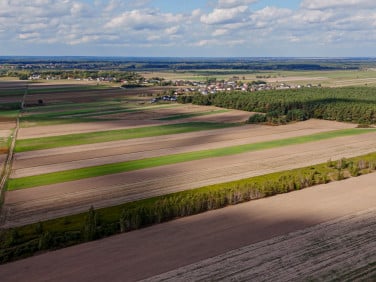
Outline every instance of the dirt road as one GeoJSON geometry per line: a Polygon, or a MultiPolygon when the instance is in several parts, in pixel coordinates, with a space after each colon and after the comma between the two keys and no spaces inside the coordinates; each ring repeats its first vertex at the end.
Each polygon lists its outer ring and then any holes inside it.
{"type": "MultiPolygon", "coordinates": [[[[373,209],[371,214],[374,220],[374,209],[376,205],[376,173],[364,176],[332,183],[242,204],[181,219],[101,240],[48,253],[5,265],[0,266],[0,276],[4,282],[21,281],[134,281],[150,277],[210,258],[223,254],[227,252],[247,246],[245,250],[254,250],[257,246],[268,248],[268,241],[254,246],[250,245],[345,216],[349,216],[350,221],[343,219],[349,234],[360,235],[356,231],[359,226],[350,224],[354,213],[373,209]]],[[[321,248],[315,254],[315,249],[305,258],[304,244],[300,249],[294,238],[300,238],[311,247],[325,239],[318,233],[313,237],[309,237],[313,229],[283,237],[289,239],[277,255],[288,259],[291,255],[289,241],[294,252],[303,252],[301,257],[294,257],[294,261],[279,265],[279,272],[285,265],[299,274],[309,263],[311,270],[317,262],[326,255],[336,255],[327,262],[337,262],[346,255],[348,267],[358,267],[357,261],[364,261],[369,253],[369,259],[375,258],[369,251],[362,253],[353,248],[345,249],[355,253],[344,254],[340,248],[347,244],[341,240],[349,237],[338,236],[335,247],[321,248]]],[[[361,235],[358,241],[351,236],[352,242],[361,248],[363,241],[361,235]]],[[[333,231],[330,223],[322,228],[320,232],[333,231]]],[[[251,259],[262,263],[267,255],[251,259]]],[[[271,248],[281,240],[277,238],[272,243],[271,248]]],[[[374,248],[369,240],[364,243],[374,248]]],[[[271,275],[263,270],[260,274],[271,275]]],[[[361,233],[365,230],[362,224],[361,233]]],[[[334,235],[328,235],[332,240],[334,235]]]]}

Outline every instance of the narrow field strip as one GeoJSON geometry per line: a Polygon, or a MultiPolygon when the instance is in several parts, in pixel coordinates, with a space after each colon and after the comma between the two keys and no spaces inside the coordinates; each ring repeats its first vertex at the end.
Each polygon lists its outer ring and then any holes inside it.
{"type": "Polygon", "coordinates": [[[87,107],[84,109],[73,109],[61,111],[57,111],[49,112],[42,111],[42,113],[33,112],[30,116],[29,112],[28,115],[24,116],[23,120],[27,121],[31,121],[41,119],[48,119],[65,118],[63,119],[72,118],[83,118],[104,115],[118,113],[132,112],[136,112],[142,110],[150,110],[162,108],[173,107],[170,105],[146,106],[147,107],[129,107],[127,104],[127,107],[118,103],[119,104],[111,104],[107,106],[101,105],[96,106],[92,107],[87,107]]]}
{"type": "Polygon", "coordinates": [[[174,115],[163,118],[160,118],[156,120],[166,121],[171,120],[175,120],[187,118],[193,117],[204,116],[209,115],[223,113],[231,111],[229,110],[226,109],[222,110],[216,110],[203,112],[195,113],[190,113],[174,115]]]}
{"type": "Polygon", "coordinates": [[[152,106],[138,107],[130,108],[118,109],[120,108],[110,110],[104,109],[101,111],[84,113],[71,115],[71,117],[79,117],[83,118],[90,117],[94,117],[102,115],[104,116],[106,115],[122,113],[132,113],[136,112],[152,110],[164,108],[173,108],[181,106],[182,105],[176,104],[168,104],[166,105],[160,105],[152,106]]]}
{"type": "Polygon", "coordinates": [[[327,132],[303,136],[250,144],[199,151],[170,155],[156,157],[136,160],[125,162],[102,165],[51,173],[25,177],[14,179],[9,179],[7,186],[7,190],[15,190],[28,188],[76,180],[124,172],[160,166],[210,158],[215,157],[220,157],[273,148],[300,144],[328,139],[376,132],[376,129],[356,129],[354,128],[327,132]]]}
{"type": "Polygon", "coordinates": [[[206,122],[193,122],[187,123],[144,127],[129,129],[105,131],[87,133],[73,134],[58,136],[17,140],[15,152],[21,152],[54,148],[61,147],[79,145],[122,140],[137,138],[165,135],[191,132],[203,130],[218,129],[234,126],[234,124],[204,123],[206,122]]]}
{"type": "Polygon", "coordinates": [[[65,86],[67,87],[63,87],[49,88],[50,87],[44,88],[32,88],[28,90],[28,94],[31,95],[39,94],[62,93],[70,92],[75,91],[84,91],[103,90],[112,90],[113,88],[105,86],[65,86]]]}

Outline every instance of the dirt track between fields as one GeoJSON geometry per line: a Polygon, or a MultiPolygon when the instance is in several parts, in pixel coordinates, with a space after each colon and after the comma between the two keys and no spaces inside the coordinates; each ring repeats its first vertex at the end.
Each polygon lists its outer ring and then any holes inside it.
{"type": "MultiPolygon", "coordinates": [[[[374,235],[366,226],[373,227],[375,223],[376,189],[376,173],[368,175],[305,189],[303,190],[254,201],[181,219],[101,240],[48,253],[5,265],[0,266],[0,276],[4,282],[17,281],[106,281],[133,281],[146,278],[211,258],[213,263],[201,264],[206,267],[211,266],[215,267],[219,257],[226,257],[226,252],[234,250],[233,260],[240,258],[239,253],[243,254],[243,258],[252,266],[256,264],[259,278],[270,277],[285,280],[301,273],[308,276],[318,268],[330,273],[338,266],[346,267],[345,271],[355,270],[366,262],[370,263],[375,260],[374,245],[374,235]],[[297,230],[302,231],[281,237],[277,237],[297,230]],[[330,239],[334,245],[327,244],[326,239],[330,239]],[[312,227],[325,222],[329,222],[320,226],[312,227]]],[[[239,275],[246,270],[243,266],[246,261],[239,261],[239,275]]],[[[226,275],[226,265],[224,261],[223,270],[226,275]]]]}
{"type": "Polygon", "coordinates": [[[16,154],[11,177],[15,178],[85,167],[159,156],[175,154],[187,152],[233,146],[245,144],[262,142],[286,138],[308,135],[321,132],[354,127],[355,125],[328,121],[310,120],[309,121],[276,127],[254,125],[250,125],[239,127],[180,134],[135,139],[75,146],[44,150],[33,151],[16,154]]]}
{"type": "Polygon", "coordinates": [[[4,226],[14,226],[76,213],[88,210],[91,204],[97,208],[115,205],[126,202],[168,193],[190,189],[206,185],[240,179],[268,173],[302,167],[325,162],[329,159],[339,159],[343,157],[351,157],[374,152],[376,147],[376,133],[363,134],[365,135],[345,137],[321,141],[289,146],[222,157],[206,159],[151,168],[92,178],[14,191],[6,192],[4,210],[7,214],[7,220],[4,226]]]}

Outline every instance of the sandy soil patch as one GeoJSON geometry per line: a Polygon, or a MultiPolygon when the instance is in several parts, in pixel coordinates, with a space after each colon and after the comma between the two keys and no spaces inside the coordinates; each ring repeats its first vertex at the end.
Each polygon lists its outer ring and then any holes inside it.
{"type": "Polygon", "coordinates": [[[111,206],[130,201],[200,187],[206,185],[225,182],[273,172],[302,167],[325,162],[329,159],[339,159],[343,157],[351,157],[373,152],[376,147],[375,133],[357,136],[344,137],[322,141],[246,153],[224,157],[212,158],[122,173],[27,189],[7,192],[5,196],[4,210],[7,214],[6,226],[21,225],[32,222],[85,211],[92,205],[99,207],[111,206]]]}
{"type": "Polygon", "coordinates": [[[355,125],[330,121],[310,120],[308,121],[275,127],[255,125],[247,125],[239,127],[163,136],[152,137],[102,143],[75,146],[19,153],[15,154],[15,160],[11,177],[14,178],[92,166],[138,159],[154,157],[172,154],[240,145],[274,140],[307,135],[322,132],[345,128],[351,128],[355,125]]]}
{"type": "Polygon", "coordinates": [[[6,132],[6,133],[3,133],[4,134],[7,134],[8,131],[9,132],[10,129],[14,129],[16,127],[16,123],[15,120],[11,120],[13,121],[0,121],[0,131],[0,135],[3,134],[1,132],[6,132]]]}
{"type": "MultiPolygon", "coordinates": [[[[11,130],[7,129],[0,129],[0,138],[6,138],[11,134],[11,130]]],[[[1,127],[1,123],[0,125],[1,127]]]]}
{"type": "MultiPolygon", "coordinates": [[[[373,225],[375,221],[376,190],[374,184],[376,180],[376,173],[368,175],[305,189],[303,190],[254,201],[177,220],[136,231],[48,253],[1,266],[0,275],[3,281],[70,281],[74,280],[85,281],[117,281],[127,276],[127,281],[135,281],[146,278],[210,258],[216,259],[216,256],[244,247],[245,255],[247,250],[259,251],[253,244],[276,237],[271,246],[266,242],[258,244],[265,252],[253,259],[261,262],[276,254],[276,248],[281,258],[294,256],[305,263],[300,266],[286,260],[276,258],[276,261],[269,261],[270,265],[276,265],[276,271],[282,269],[286,264],[290,271],[298,273],[308,266],[311,271],[316,263],[329,268],[331,264],[324,266],[322,258],[327,258],[329,262],[341,263],[337,258],[350,258],[341,262],[349,264],[348,271],[357,267],[356,259],[361,258],[362,252],[354,251],[352,245],[363,248],[361,238],[368,238],[360,235],[368,232],[356,232],[357,228],[365,231],[363,223],[371,219],[373,225]],[[342,219],[297,233],[277,238],[288,233],[308,228],[337,218],[342,219]],[[334,244],[341,247],[336,250],[321,241],[327,238],[334,238],[334,244]],[[309,250],[304,245],[300,249],[295,238],[313,248],[311,256],[304,256],[309,250]],[[341,239],[351,239],[349,253],[339,251],[348,244],[341,239]],[[334,234],[336,223],[340,227],[337,241],[334,234]],[[322,243],[322,247],[329,246],[328,252],[319,248],[316,243],[322,243]],[[355,214],[372,208],[369,213],[355,214]],[[347,233],[355,235],[355,244],[353,236],[345,237],[347,233]],[[298,252],[289,252],[290,241],[292,249],[298,252]],[[300,251],[303,256],[297,257],[300,251]],[[268,250],[272,251],[268,257],[268,250]],[[327,256],[334,253],[334,257],[327,256]]],[[[269,269],[259,275],[274,275],[269,269]]],[[[371,249],[365,251],[365,255],[375,248],[373,244],[371,249]]],[[[369,247],[370,240],[363,242],[369,247]]],[[[249,260],[250,265],[256,263],[249,260]]],[[[262,264],[257,267],[268,266],[262,264]]]]}
{"type": "Polygon", "coordinates": [[[269,83],[282,82],[290,82],[307,81],[317,81],[328,80],[328,78],[324,77],[306,77],[292,76],[290,77],[280,77],[264,79],[265,81],[269,83]]]}

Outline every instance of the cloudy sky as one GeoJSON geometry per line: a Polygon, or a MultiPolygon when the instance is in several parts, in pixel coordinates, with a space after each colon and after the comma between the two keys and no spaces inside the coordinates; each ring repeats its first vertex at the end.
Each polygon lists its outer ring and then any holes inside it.
{"type": "Polygon", "coordinates": [[[13,55],[77,55],[110,56],[150,56],[221,57],[288,56],[301,57],[376,56],[376,0],[370,0],[142,0],[0,0],[0,56],[13,55]]]}

